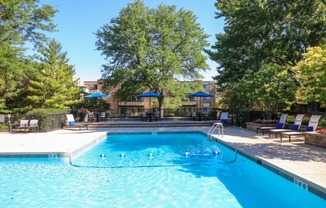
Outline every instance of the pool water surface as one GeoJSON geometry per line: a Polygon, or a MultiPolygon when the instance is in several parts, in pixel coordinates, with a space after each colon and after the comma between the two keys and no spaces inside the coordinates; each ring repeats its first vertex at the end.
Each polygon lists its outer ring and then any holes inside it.
{"type": "Polygon", "coordinates": [[[209,141],[206,136],[200,133],[155,133],[121,134],[110,134],[107,138],[92,146],[70,160],[57,158],[0,158],[0,207],[233,207],[326,207],[326,202],[322,199],[264,168],[256,164],[234,151],[216,142],[209,141]]]}

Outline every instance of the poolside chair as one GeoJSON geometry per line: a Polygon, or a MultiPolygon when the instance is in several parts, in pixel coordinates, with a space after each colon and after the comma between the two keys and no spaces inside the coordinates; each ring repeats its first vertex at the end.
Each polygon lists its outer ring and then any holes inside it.
{"type": "Polygon", "coordinates": [[[101,112],[99,116],[99,117],[101,121],[105,121],[106,119],[106,112],[101,112]]]}
{"type": "Polygon", "coordinates": [[[38,124],[38,120],[36,119],[31,119],[28,126],[28,129],[33,130],[36,132],[36,130],[37,132],[39,128],[38,124]]]}
{"type": "Polygon", "coordinates": [[[282,142],[282,136],[288,136],[289,140],[290,143],[291,141],[291,136],[297,136],[304,135],[305,132],[317,131],[318,126],[321,116],[322,115],[312,115],[309,120],[308,126],[306,127],[306,131],[296,131],[282,132],[280,138],[282,142]]]}
{"type": "Polygon", "coordinates": [[[5,115],[4,114],[0,114],[0,123],[4,123],[5,121],[5,115]]]}
{"type": "Polygon", "coordinates": [[[79,128],[80,131],[81,129],[82,128],[86,128],[88,131],[88,125],[86,124],[76,124],[74,117],[72,114],[66,114],[67,119],[67,123],[66,126],[70,128],[74,128],[74,127],[79,128]]]}
{"type": "Polygon", "coordinates": [[[147,121],[147,115],[145,111],[143,111],[141,115],[141,121],[147,121]]]}
{"type": "Polygon", "coordinates": [[[230,113],[226,112],[221,112],[220,117],[220,123],[224,124],[223,125],[228,123],[228,114],[230,113]]]}
{"type": "Polygon", "coordinates": [[[291,131],[299,131],[302,123],[303,117],[304,119],[304,114],[297,114],[296,118],[295,119],[294,124],[292,124],[290,129],[272,129],[267,132],[269,132],[269,136],[270,138],[271,134],[275,134],[275,135],[277,139],[277,134],[284,132],[291,131]]]}
{"type": "Polygon", "coordinates": [[[264,135],[265,132],[270,130],[273,129],[283,129],[285,125],[287,116],[289,115],[287,114],[281,114],[279,121],[276,125],[277,126],[271,127],[273,126],[267,126],[257,127],[256,131],[258,135],[259,131],[264,135]]]}
{"type": "Polygon", "coordinates": [[[156,109],[153,114],[154,118],[154,121],[159,121],[160,119],[160,112],[156,109]]]}
{"type": "Polygon", "coordinates": [[[19,121],[21,122],[18,124],[13,125],[12,128],[13,131],[16,130],[14,131],[19,130],[21,133],[21,130],[24,130],[26,134],[26,129],[27,131],[28,127],[29,120],[23,119],[19,121]]]}
{"type": "Polygon", "coordinates": [[[196,121],[197,116],[196,111],[195,113],[194,111],[190,113],[190,120],[192,120],[196,121]]]}

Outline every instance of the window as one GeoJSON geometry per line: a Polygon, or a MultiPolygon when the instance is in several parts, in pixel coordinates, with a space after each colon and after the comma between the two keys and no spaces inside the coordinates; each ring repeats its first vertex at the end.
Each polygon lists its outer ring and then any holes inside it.
{"type": "Polygon", "coordinates": [[[206,90],[210,90],[210,84],[208,83],[204,83],[203,86],[204,89],[206,90]]]}

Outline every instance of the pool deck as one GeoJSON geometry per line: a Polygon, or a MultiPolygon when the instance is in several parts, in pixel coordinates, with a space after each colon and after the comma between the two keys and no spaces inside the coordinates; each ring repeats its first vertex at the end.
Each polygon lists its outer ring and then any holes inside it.
{"type": "MultiPolygon", "coordinates": [[[[229,126],[224,127],[224,137],[220,136],[214,133],[214,138],[227,146],[236,149],[241,154],[247,157],[255,162],[296,183],[304,187],[308,184],[308,190],[318,195],[326,200],[326,149],[312,146],[304,143],[302,138],[298,139],[293,138],[291,143],[286,140],[281,141],[276,138],[270,138],[249,130],[237,127],[229,126]]],[[[59,155],[68,157],[78,152],[84,148],[104,137],[107,133],[120,132],[142,132],[165,131],[199,131],[206,134],[210,127],[208,126],[202,126],[198,127],[176,127],[118,128],[91,128],[88,130],[66,129],[45,133],[8,133],[0,132],[0,157],[48,156],[59,155]]]]}

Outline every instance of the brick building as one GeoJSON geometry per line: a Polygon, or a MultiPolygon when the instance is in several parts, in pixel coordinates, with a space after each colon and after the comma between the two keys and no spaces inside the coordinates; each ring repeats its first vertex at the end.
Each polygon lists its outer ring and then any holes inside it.
{"type": "MultiPolygon", "coordinates": [[[[145,98],[138,98],[136,95],[128,98],[127,100],[118,100],[113,98],[112,94],[116,93],[114,89],[109,92],[102,91],[102,80],[98,80],[96,81],[86,81],[80,82],[80,86],[85,93],[92,93],[97,91],[108,94],[111,96],[109,98],[105,98],[106,102],[108,102],[110,106],[110,111],[112,114],[116,114],[128,116],[140,116],[141,112],[145,110],[150,111],[152,106],[151,101],[155,99],[145,98]]],[[[216,86],[214,81],[195,81],[197,82],[201,82],[205,92],[213,96],[212,97],[202,98],[190,98],[182,102],[182,107],[180,107],[184,112],[201,111],[209,112],[211,109],[216,107],[216,86]]]]}

